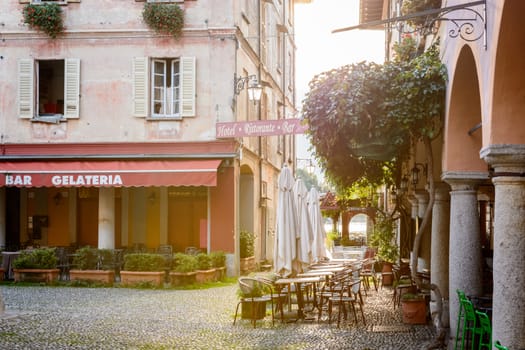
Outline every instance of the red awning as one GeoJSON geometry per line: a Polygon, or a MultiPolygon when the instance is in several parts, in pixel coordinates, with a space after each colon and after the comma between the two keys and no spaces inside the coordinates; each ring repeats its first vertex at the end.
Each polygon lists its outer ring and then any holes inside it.
{"type": "Polygon", "coordinates": [[[5,162],[0,163],[0,185],[8,187],[130,187],[153,186],[217,186],[217,169],[220,164],[221,160],[201,159],[203,160],[125,160],[103,161],[55,161],[5,162]]]}

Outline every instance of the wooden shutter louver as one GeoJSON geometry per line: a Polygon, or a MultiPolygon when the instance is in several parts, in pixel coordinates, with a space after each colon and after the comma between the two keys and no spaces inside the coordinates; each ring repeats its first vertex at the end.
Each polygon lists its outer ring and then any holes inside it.
{"type": "Polygon", "coordinates": [[[18,114],[20,118],[34,118],[34,59],[20,59],[18,63],[18,114]]]}
{"type": "Polygon", "coordinates": [[[196,113],[195,108],[196,77],[196,62],[195,57],[181,57],[180,61],[181,67],[181,113],[182,117],[194,117],[196,113]]]}
{"type": "Polygon", "coordinates": [[[147,117],[148,95],[148,57],[137,57],[133,59],[133,89],[132,104],[133,116],[140,117],[147,117]]]}
{"type": "Polygon", "coordinates": [[[65,65],[64,98],[64,118],[79,118],[80,96],[80,59],[73,58],[71,59],[65,59],[65,65]]]}

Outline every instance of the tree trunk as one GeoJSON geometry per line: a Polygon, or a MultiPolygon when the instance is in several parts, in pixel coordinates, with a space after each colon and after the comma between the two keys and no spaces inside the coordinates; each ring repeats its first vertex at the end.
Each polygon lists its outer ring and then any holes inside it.
{"type": "Polygon", "coordinates": [[[435,188],[433,176],[433,155],[431,143],[431,139],[428,137],[423,137],[423,143],[424,143],[427,160],[427,178],[429,198],[428,205],[424,213],[423,219],[421,224],[414,238],[414,242],[413,247],[411,261],[412,271],[411,269],[412,278],[417,282],[417,273],[419,249],[423,233],[425,232],[425,230],[431,226],[431,220],[432,210],[434,202],[435,192],[435,188]]]}

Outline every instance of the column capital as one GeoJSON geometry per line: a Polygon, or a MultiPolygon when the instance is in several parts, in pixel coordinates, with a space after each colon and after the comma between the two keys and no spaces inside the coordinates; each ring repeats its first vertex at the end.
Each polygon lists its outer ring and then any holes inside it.
{"type": "Polygon", "coordinates": [[[483,183],[489,183],[489,172],[479,171],[446,171],[441,175],[441,179],[450,185],[452,191],[473,191],[477,190],[478,186],[483,183]]]}
{"type": "Polygon", "coordinates": [[[515,173],[525,173],[525,144],[501,144],[499,145],[491,145],[482,149],[480,152],[480,157],[492,167],[496,172],[515,173]]]}
{"type": "Polygon", "coordinates": [[[470,172],[466,171],[464,172],[443,172],[441,179],[451,186],[452,191],[475,191],[479,185],[485,182],[489,183],[489,172],[470,172]]]}
{"type": "Polygon", "coordinates": [[[434,186],[435,190],[435,201],[448,201],[450,198],[450,193],[451,189],[450,185],[444,182],[436,182],[434,186]]]}

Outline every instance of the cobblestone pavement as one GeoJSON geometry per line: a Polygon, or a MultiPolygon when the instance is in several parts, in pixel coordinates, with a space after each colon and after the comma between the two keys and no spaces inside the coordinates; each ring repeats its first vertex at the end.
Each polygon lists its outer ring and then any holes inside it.
{"type": "Polygon", "coordinates": [[[0,315],[0,349],[300,349],[413,350],[425,349],[435,336],[434,327],[402,325],[400,309],[394,309],[391,300],[392,290],[387,288],[369,292],[365,299],[365,314],[367,324],[344,321],[339,329],[334,322],[300,321],[282,324],[277,321],[273,327],[269,315],[265,320],[257,322],[257,329],[253,328],[248,320],[238,320],[237,324],[232,324],[237,298],[235,285],[199,290],[148,290],[116,288],[28,287],[10,286],[1,286],[6,311],[0,315]],[[376,326],[392,326],[379,333],[376,326]]]}

